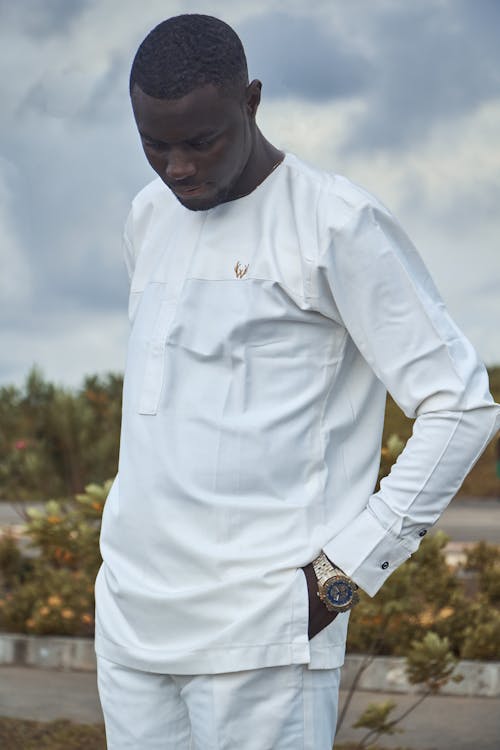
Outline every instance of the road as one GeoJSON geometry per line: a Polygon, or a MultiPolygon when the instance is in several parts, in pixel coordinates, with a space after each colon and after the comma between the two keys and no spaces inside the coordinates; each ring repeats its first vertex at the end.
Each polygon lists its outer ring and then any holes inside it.
{"type": "MultiPolygon", "coordinates": [[[[486,541],[491,543],[500,544],[500,501],[493,499],[465,499],[457,498],[450,505],[444,513],[435,528],[441,529],[450,536],[451,541],[462,542],[486,541]]],[[[27,506],[5,502],[0,502],[0,526],[23,524],[24,520],[22,515],[24,507],[36,507],[37,503],[32,503],[27,506]]]]}
{"type": "Polygon", "coordinates": [[[453,542],[473,542],[484,541],[500,545],[500,501],[493,499],[484,500],[480,499],[461,500],[457,498],[449,505],[434,528],[444,530],[453,542]]]}

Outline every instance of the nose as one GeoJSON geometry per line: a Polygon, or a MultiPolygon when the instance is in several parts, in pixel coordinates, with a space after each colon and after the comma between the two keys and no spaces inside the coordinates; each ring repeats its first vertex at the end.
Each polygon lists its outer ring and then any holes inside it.
{"type": "Polygon", "coordinates": [[[165,171],[166,177],[169,182],[179,182],[190,178],[194,176],[196,172],[196,167],[190,155],[183,150],[179,149],[171,149],[168,155],[166,168],[165,171]]]}

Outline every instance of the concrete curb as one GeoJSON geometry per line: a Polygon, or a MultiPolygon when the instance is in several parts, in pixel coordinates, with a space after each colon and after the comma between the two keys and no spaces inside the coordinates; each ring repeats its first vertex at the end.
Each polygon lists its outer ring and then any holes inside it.
{"type": "Polygon", "coordinates": [[[94,643],[92,639],[57,636],[33,636],[18,634],[5,634],[0,634],[0,665],[23,666],[47,669],[60,669],[69,671],[73,670],[91,672],[96,670],[96,661],[94,649],[94,643]]]}
{"type": "MultiPolygon", "coordinates": [[[[44,636],[30,636],[19,634],[0,634],[0,665],[25,666],[39,669],[92,672],[96,671],[96,663],[93,640],[84,638],[44,636]]],[[[460,683],[451,682],[440,691],[440,695],[448,695],[470,697],[500,697],[500,662],[461,661],[455,672],[464,678],[460,683]]],[[[405,672],[405,659],[401,657],[376,657],[362,674],[356,689],[367,691],[417,694],[421,690],[417,687],[408,683],[405,672]]],[[[365,656],[361,655],[347,655],[342,673],[341,689],[347,690],[351,687],[365,656]]]]}
{"type": "MultiPolygon", "coordinates": [[[[446,695],[468,697],[500,697],[500,662],[492,662],[468,661],[464,660],[458,663],[455,674],[462,677],[462,682],[450,682],[440,690],[440,695],[446,695]]],[[[419,685],[411,685],[406,678],[405,661],[404,657],[376,657],[362,674],[357,685],[358,690],[415,694],[423,692],[419,685]]],[[[362,655],[353,654],[347,655],[342,673],[341,688],[347,691],[352,685],[355,677],[365,657],[362,655]]]]}

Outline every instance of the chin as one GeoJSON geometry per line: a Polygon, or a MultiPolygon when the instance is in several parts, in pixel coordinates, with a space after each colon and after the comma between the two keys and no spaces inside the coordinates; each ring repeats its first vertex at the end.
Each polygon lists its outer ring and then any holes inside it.
{"type": "Polygon", "coordinates": [[[197,199],[199,200],[191,199],[191,200],[182,198],[178,196],[176,196],[179,202],[187,209],[191,211],[205,211],[215,207],[219,205],[219,201],[216,201],[204,199],[197,199]]]}
{"type": "Polygon", "coordinates": [[[229,200],[230,189],[225,188],[209,193],[211,194],[190,197],[178,195],[174,192],[174,194],[178,201],[187,209],[193,211],[203,211],[211,209],[229,200]]]}

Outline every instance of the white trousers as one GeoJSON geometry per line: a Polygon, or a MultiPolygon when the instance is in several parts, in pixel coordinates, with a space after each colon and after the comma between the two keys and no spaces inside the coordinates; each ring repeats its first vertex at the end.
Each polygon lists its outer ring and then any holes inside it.
{"type": "Polygon", "coordinates": [[[310,670],[304,665],[294,665],[211,675],[165,675],[134,670],[98,657],[98,687],[105,720],[108,750],[332,750],[336,724],[340,670],[310,670]]]}

